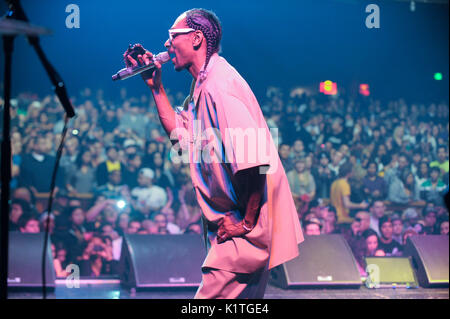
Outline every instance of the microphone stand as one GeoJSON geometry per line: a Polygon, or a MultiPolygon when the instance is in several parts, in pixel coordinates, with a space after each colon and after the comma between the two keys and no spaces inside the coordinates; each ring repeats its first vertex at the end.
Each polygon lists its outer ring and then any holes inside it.
{"type": "MultiPolygon", "coordinates": [[[[7,288],[8,269],[9,221],[11,166],[11,158],[12,160],[10,137],[10,108],[11,86],[11,72],[12,56],[14,36],[8,35],[3,36],[5,57],[4,88],[3,137],[1,147],[2,154],[1,159],[1,180],[2,186],[1,199],[0,252],[0,299],[7,299],[8,295],[7,288]]],[[[75,113],[67,94],[65,85],[62,79],[47,59],[39,43],[39,38],[34,35],[27,35],[28,41],[34,48],[52,83],[56,94],[66,113],[67,118],[73,117],[75,113]]],[[[9,8],[6,17],[27,22],[29,21],[22,8],[19,0],[6,0],[9,8]]],[[[44,257],[42,270],[43,280],[43,287],[44,299],[46,295],[45,288],[46,283],[45,278],[45,259],[44,257]]],[[[48,240],[48,228],[49,220],[47,223],[44,245],[45,252],[48,240]]],[[[49,200],[48,218],[50,218],[52,200],[49,200]]],[[[49,194],[54,194],[52,189],[49,194]]]]}
{"type": "Polygon", "coordinates": [[[10,181],[11,179],[11,156],[10,129],[10,104],[11,82],[11,72],[12,56],[14,36],[5,35],[3,38],[3,49],[5,54],[4,85],[4,97],[3,120],[3,135],[1,146],[1,183],[2,187],[1,194],[1,217],[0,238],[1,244],[0,273],[1,285],[0,294],[0,299],[7,299],[8,258],[9,232],[8,233],[9,215],[10,181]]]}

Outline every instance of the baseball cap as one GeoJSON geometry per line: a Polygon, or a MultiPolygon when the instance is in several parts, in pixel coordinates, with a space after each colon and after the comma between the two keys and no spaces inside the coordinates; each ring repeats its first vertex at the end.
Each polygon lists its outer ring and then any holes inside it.
{"type": "Polygon", "coordinates": [[[419,217],[418,212],[413,208],[408,208],[403,212],[402,219],[414,219],[419,217]]]}
{"type": "Polygon", "coordinates": [[[148,168],[142,168],[141,170],[140,168],[139,174],[143,175],[145,177],[152,179],[154,178],[154,171],[152,169],[148,168]]]}

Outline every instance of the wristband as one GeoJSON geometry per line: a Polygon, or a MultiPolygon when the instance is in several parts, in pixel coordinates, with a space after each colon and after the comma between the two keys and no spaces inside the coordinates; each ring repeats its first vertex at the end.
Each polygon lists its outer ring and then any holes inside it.
{"type": "Polygon", "coordinates": [[[249,231],[253,230],[254,226],[250,228],[247,227],[244,220],[242,222],[242,228],[243,226],[244,230],[249,231]]]}

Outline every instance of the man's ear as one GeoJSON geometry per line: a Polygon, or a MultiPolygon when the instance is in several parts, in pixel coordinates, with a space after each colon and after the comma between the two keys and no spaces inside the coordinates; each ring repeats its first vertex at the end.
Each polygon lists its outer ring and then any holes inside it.
{"type": "Polygon", "coordinates": [[[200,48],[201,44],[206,40],[203,34],[200,30],[196,30],[193,37],[193,42],[192,42],[195,49],[196,49],[200,48]]]}

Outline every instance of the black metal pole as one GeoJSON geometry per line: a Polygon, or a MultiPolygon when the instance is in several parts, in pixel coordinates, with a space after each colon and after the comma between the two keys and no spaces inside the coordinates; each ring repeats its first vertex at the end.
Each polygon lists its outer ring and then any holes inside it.
{"type": "Polygon", "coordinates": [[[11,158],[10,125],[10,109],[11,87],[11,72],[12,56],[14,36],[3,36],[3,47],[5,55],[4,84],[4,98],[3,121],[3,137],[1,145],[1,183],[2,187],[1,196],[1,205],[0,248],[0,286],[1,284],[0,295],[0,299],[7,299],[8,295],[7,288],[8,269],[9,221],[9,210],[11,170],[11,158]]]}
{"type": "Polygon", "coordinates": [[[49,237],[49,228],[51,211],[52,207],[54,190],[55,186],[57,172],[64,145],[64,142],[66,135],[68,127],[68,115],[65,118],[61,141],[57,151],[56,162],[53,170],[51,182],[50,193],[48,204],[47,213],[47,217],[45,225],[44,248],[42,254],[41,272],[42,278],[42,285],[43,299],[46,299],[47,295],[46,288],[46,265],[47,249],[49,237]]]}

